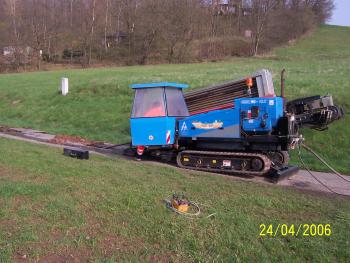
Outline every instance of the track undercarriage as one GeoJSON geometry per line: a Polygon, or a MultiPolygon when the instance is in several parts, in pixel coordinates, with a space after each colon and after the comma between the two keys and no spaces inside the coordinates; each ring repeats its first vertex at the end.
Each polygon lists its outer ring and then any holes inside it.
{"type": "Polygon", "coordinates": [[[179,167],[189,169],[213,172],[229,173],[238,175],[251,176],[263,176],[269,173],[272,165],[271,161],[267,155],[258,153],[236,152],[225,152],[203,151],[199,151],[187,150],[179,153],[177,157],[177,163],[179,167]]]}

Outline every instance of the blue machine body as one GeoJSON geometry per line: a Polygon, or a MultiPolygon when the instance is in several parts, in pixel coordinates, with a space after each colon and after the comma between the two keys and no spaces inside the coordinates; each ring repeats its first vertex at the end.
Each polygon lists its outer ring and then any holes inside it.
{"type": "Polygon", "coordinates": [[[175,144],[174,143],[175,128],[176,122],[176,117],[157,117],[155,118],[134,118],[130,119],[131,132],[132,136],[132,146],[162,146],[175,144]]]}
{"type": "Polygon", "coordinates": [[[264,134],[271,132],[273,128],[277,126],[278,119],[283,116],[283,99],[279,97],[272,98],[249,98],[235,99],[234,108],[210,111],[208,112],[195,115],[179,120],[179,138],[190,137],[193,139],[200,138],[231,138],[233,139],[241,137],[241,128],[244,132],[264,134]]]}
{"type": "Polygon", "coordinates": [[[216,110],[190,116],[179,121],[179,137],[190,137],[194,139],[199,137],[214,138],[239,138],[240,134],[239,120],[239,116],[237,109],[224,109],[220,110],[216,110]]]}
{"type": "Polygon", "coordinates": [[[130,87],[136,90],[132,114],[130,121],[132,141],[132,146],[169,146],[175,144],[176,127],[178,127],[178,134],[179,138],[189,138],[193,140],[200,138],[239,139],[242,131],[251,134],[269,134],[277,125],[279,118],[283,116],[283,99],[279,97],[267,98],[247,98],[235,99],[233,108],[214,110],[190,116],[189,116],[186,104],[183,97],[182,89],[188,86],[184,84],[164,82],[160,83],[135,84],[130,87]],[[159,111],[157,113],[153,112],[155,108],[159,111]]]}
{"type": "Polygon", "coordinates": [[[187,88],[189,85],[169,82],[162,82],[160,83],[155,83],[137,84],[131,85],[131,88],[135,89],[135,96],[132,114],[130,122],[132,141],[132,146],[167,146],[175,143],[175,131],[177,118],[180,117],[188,116],[187,108],[183,96],[182,89],[187,88]],[[152,104],[157,105],[152,108],[152,104]],[[157,111],[153,111],[155,107],[157,111]]]}
{"type": "Polygon", "coordinates": [[[276,127],[279,119],[283,116],[283,99],[280,97],[276,97],[272,98],[240,99],[235,101],[235,103],[239,103],[239,109],[242,115],[242,129],[246,132],[267,133],[272,131],[272,128],[276,127]]]}

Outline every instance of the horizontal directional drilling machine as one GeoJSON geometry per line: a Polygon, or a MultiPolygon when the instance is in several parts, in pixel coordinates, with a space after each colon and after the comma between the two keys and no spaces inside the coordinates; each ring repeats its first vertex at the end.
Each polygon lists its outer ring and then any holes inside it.
{"type": "Polygon", "coordinates": [[[341,118],[343,114],[342,109],[334,105],[332,96],[316,96],[289,101],[284,98],[284,70],[281,74],[281,96],[276,96],[270,71],[262,70],[246,78],[208,87],[183,94],[183,90],[189,86],[182,84],[165,82],[161,83],[135,84],[130,86],[136,91],[130,121],[132,143],[128,152],[136,155],[138,159],[145,156],[157,157],[165,161],[176,160],[178,166],[182,168],[247,176],[264,176],[278,180],[296,172],[298,168],[293,166],[288,166],[289,158],[289,150],[294,149],[302,139],[300,132],[300,127],[308,127],[320,130],[326,129],[328,124],[341,118]]]}

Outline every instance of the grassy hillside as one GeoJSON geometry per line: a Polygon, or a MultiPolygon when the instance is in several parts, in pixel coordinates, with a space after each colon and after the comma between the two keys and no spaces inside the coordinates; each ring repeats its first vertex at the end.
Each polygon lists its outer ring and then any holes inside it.
{"type": "MultiPolygon", "coordinates": [[[[132,83],[166,81],[182,82],[190,84],[192,88],[196,88],[245,76],[262,68],[267,68],[274,73],[276,90],[279,86],[279,72],[284,67],[287,71],[286,92],[289,99],[320,94],[333,94],[336,103],[343,106],[346,110],[350,110],[350,93],[349,89],[350,63],[350,28],[333,26],[323,26],[316,33],[299,41],[295,45],[282,48],[267,56],[256,58],[234,58],[224,62],[214,63],[176,65],[161,65],[95,69],[0,75],[0,124],[6,124],[11,126],[30,127],[50,132],[84,136],[93,139],[111,141],[120,143],[129,141],[129,132],[128,119],[133,95],[132,91],[128,86],[132,83]],[[59,79],[64,76],[70,78],[70,94],[66,97],[58,96],[59,79]]],[[[349,116],[331,126],[328,132],[305,131],[306,142],[323,154],[342,172],[350,174],[350,141],[348,137],[350,129],[349,116]]],[[[319,165],[310,159],[313,168],[320,169],[319,165]]]]}
{"type": "Polygon", "coordinates": [[[98,262],[293,262],[311,261],[316,262],[346,262],[350,257],[349,243],[350,237],[350,204],[348,199],[304,193],[291,189],[238,181],[225,177],[203,174],[155,164],[118,159],[114,160],[93,156],[88,162],[64,157],[61,150],[26,143],[0,139],[0,262],[98,262]],[[260,237],[260,224],[273,224],[275,229],[278,224],[295,224],[296,228],[301,224],[330,224],[332,236],[302,236],[302,230],[297,238],[290,233],[285,238],[279,234],[275,237],[260,237]],[[170,195],[173,191],[184,192],[193,200],[201,204],[203,218],[195,220],[180,217],[168,210],[162,200],[170,195]],[[205,217],[213,213],[217,214],[209,218],[205,217]]]}

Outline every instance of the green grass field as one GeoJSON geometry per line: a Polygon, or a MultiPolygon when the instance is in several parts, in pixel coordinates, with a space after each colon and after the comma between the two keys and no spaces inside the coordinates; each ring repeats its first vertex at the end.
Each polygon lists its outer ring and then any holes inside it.
{"type": "MultiPolygon", "coordinates": [[[[142,66],[78,70],[0,75],[0,124],[4,124],[17,127],[29,127],[57,134],[81,135],[90,139],[102,140],[121,143],[130,141],[128,120],[134,92],[128,86],[133,83],[171,81],[190,84],[192,89],[245,76],[263,68],[267,68],[273,72],[276,92],[279,92],[279,73],[282,68],[287,69],[286,92],[289,99],[318,94],[322,95],[333,94],[336,102],[346,110],[350,110],[350,86],[349,82],[350,70],[350,28],[331,26],[323,26],[316,33],[299,41],[293,46],[280,48],[269,55],[258,58],[234,58],[227,61],[214,63],[142,66]],[[64,76],[70,78],[70,93],[68,97],[59,96],[58,91],[60,84],[60,78],[64,76]]],[[[306,143],[310,145],[325,156],[337,169],[344,173],[350,174],[350,141],[348,137],[350,129],[349,116],[331,126],[328,132],[305,131],[306,143]]],[[[307,158],[308,163],[315,169],[319,170],[323,168],[314,160],[307,158]]]]}
{"type": "Polygon", "coordinates": [[[21,261],[25,256],[27,260],[46,262],[186,262],[301,262],[306,261],[321,262],[346,262],[350,257],[350,204],[349,199],[304,193],[291,189],[238,181],[231,178],[183,170],[157,164],[116,159],[116,160],[93,156],[88,162],[64,157],[61,150],[4,139],[0,139],[0,262],[21,261]],[[260,224],[302,224],[300,223],[331,224],[332,236],[259,237],[260,224]],[[162,200],[174,191],[184,192],[193,200],[199,202],[203,210],[203,217],[195,220],[180,217],[166,209],[162,200]],[[214,217],[206,218],[211,213],[216,213],[214,217]]]}
{"type": "MultiPolygon", "coordinates": [[[[137,162],[120,158],[112,159],[96,156],[87,161],[82,161],[64,157],[61,149],[51,148],[0,138],[0,262],[239,262],[293,262],[297,261],[348,262],[350,257],[350,204],[348,198],[303,192],[292,189],[235,180],[231,178],[192,171],[181,170],[174,167],[148,162],[137,162]],[[260,224],[302,224],[331,224],[332,236],[292,236],[260,237],[260,224]],[[162,200],[175,191],[186,193],[190,199],[199,202],[203,210],[202,217],[196,220],[182,218],[167,210],[162,200]],[[215,212],[214,217],[204,217],[215,212]]],[[[128,120],[133,92],[127,85],[141,82],[172,81],[188,83],[194,88],[241,77],[262,68],[270,69],[275,75],[275,87],[279,87],[279,71],[284,67],[287,71],[287,94],[289,98],[330,93],[334,95],[336,103],[349,110],[350,42],[350,28],[330,26],[323,26],[314,34],[299,41],[293,46],[281,48],[264,57],[256,58],[234,58],[224,62],[180,65],[163,65],[63,71],[0,75],[0,124],[5,125],[38,129],[57,134],[81,135],[88,138],[122,143],[129,140],[128,120]],[[59,79],[64,76],[70,77],[70,94],[66,98],[58,95],[59,79]]],[[[324,155],[340,171],[350,174],[349,116],[322,132],[305,130],[306,142],[324,155]]],[[[309,158],[305,158],[315,170],[323,168],[309,158]]]]}

